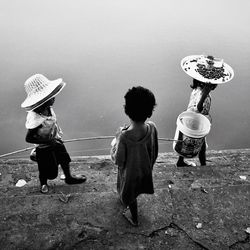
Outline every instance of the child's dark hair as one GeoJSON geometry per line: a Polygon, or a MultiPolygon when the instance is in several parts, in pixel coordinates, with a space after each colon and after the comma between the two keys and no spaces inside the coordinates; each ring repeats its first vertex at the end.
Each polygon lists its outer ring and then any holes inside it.
{"type": "Polygon", "coordinates": [[[37,113],[39,113],[47,107],[53,105],[54,101],[55,101],[55,97],[52,98],[48,100],[44,103],[35,109],[33,111],[37,113]]]}
{"type": "Polygon", "coordinates": [[[124,97],[125,99],[125,103],[124,108],[126,115],[128,115],[130,119],[136,122],[144,122],[146,119],[151,117],[154,109],[156,105],[156,102],[154,94],[148,89],[145,88],[141,86],[136,86],[138,87],[132,87],[134,88],[128,90],[124,97]]]}
{"type": "MultiPolygon", "coordinates": [[[[205,83],[200,81],[193,78],[193,83],[189,86],[193,89],[196,89],[198,87],[203,88],[205,85],[205,83]]],[[[217,84],[212,84],[213,88],[210,90],[214,90],[217,86],[217,84]]]]}

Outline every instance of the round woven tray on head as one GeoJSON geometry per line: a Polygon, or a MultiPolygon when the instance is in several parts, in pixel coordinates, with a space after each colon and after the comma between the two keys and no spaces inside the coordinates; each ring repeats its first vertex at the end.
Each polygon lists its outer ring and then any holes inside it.
{"type": "Polygon", "coordinates": [[[222,84],[231,81],[234,76],[234,72],[231,66],[230,66],[223,61],[223,59],[215,58],[211,56],[201,55],[193,55],[185,57],[181,61],[181,66],[185,73],[195,79],[205,83],[220,84],[222,84]]]}

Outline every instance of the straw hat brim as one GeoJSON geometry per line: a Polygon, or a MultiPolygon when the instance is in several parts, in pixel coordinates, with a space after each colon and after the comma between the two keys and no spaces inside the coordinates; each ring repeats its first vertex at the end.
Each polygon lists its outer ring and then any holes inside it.
{"type": "Polygon", "coordinates": [[[40,106],[44,103],[50,99],[54,97],[65,87],[66,83],[63,82],[61,78],[51,82],[46,89],[41,92],[37,92],[37,93],[27,97],[23,103],[22,102],[21,107],[26,109],[28,111],[32,110],[40,106]]]}
{"type": "Polygon", "coordinates": [[[62,83],[49,95],[45,98],[39,102],[29,107],[25,108],[27,112],[28,111],[31,111],[39,107],[49,100],[57,95],[63,88],[66,84],[67,83],[62,82],[64,83],[62,83]]]}
{"type": "Polygon", "coordinates": [[[222,66],[223,70],[223,76],[219,77],[214,76],[216,77],[207,78],[203,76],[203,75],[199,73],[199,66],[198,68],[199,63],[199,59],[200,59],[205,56],[202,55],[193,55],[185,57],[181,61],[181,66],[185,73],[192,77],[193,78],[202,82],[207,83],[218,84],[222,84],[231,81],[234,76],[234,72],[232,68],[227,64],[224,61],[222,66]]]}

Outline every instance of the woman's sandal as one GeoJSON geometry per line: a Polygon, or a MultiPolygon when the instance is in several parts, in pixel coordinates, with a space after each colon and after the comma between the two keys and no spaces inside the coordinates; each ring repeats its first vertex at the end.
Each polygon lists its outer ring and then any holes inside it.
{"type": "Polygon", "coordinates": [[[196,167],[196,164],[193,162],[184,162],[184,164],[183,165],[179,165],[175,164],[177,168],[178,167],[196,167]]]}
{"type": "Polygon", "coordinates": [[[44,194],[48,193],[49,189],[47,184],[45,184],[41,186],[40,191],[40,192],[44,194]]]}
{"type": "Polygon", "coordinates": [[[134,227],[138,227],[138,222],[134,222],[130,216],[129,217],[127,213],[125,213],[129,210],[127,209],[125,209],[122,214],[127,221],[134,227]]]}

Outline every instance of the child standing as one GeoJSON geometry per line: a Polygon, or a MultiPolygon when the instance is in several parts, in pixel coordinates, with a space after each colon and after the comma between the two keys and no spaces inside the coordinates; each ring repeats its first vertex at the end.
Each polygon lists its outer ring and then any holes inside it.
{"type": "Polygon", "coordinates": [[[139,86],[128,90],[125,96],[125,102],[124,109],[126,114],[130,119],[130,125],[120,128],[115,139],[112,143],[111,154],[111,159],[118,165],[117,188],[121,202],[125,205],[126,209],[124,210],[123,215],[133,226],[138,226],[137,196],[143,193],[150,194],[154,193],[153,181],[152,174],[153,166],[158,155],[158,145],[157,130],[155,124],[150,121],[146,122],[146,119],[151,117],[153,111],[156,105],[155,97],[151,91],[143,87],[139,86]],[[127,207],[130,209],[131,217],[128,213],[127,207]]]}
{"type": "Polygon", "coordinates": [[[48,193],[49,189],[47,181],[49,179],[55,179],[58,175],[58,165],[60,164],[63,170],[65,177],[65,182],[68,184],[80,184],[87,180],[84,175],[82,178],[76,178],[71,176],[69,163],[72,162],[62,140],[62,132],[57,122],[56,116],[52,108],[55,100],[55,96],[63,89],[66,84],[60,79],[52,81],[49,80],[44,76],[40,74],[36,74],[27,79],[24,85],[27,95],[27,97],[20,107],[25,108],[28,112],[25,126],[27,129],[26,140],[27,142],[36,144],[36,160],[38,165],[40,185],[41,183],[40,191],[43,193],[48,193]]]}
{"type": "MultiPolygon", "coordinates": [[[[193,78],[193,83],[189,86],[193,89],[191,93],[188,106],[187,111],[191,111],[199,113],[207,117],[211,122],[212,120],[210,114],[209,115],[211,104],[211,97],[210,92],[216,88],[217,84],[221,84],[229,81],[233,78],[234,74],[233,69],[221,59],[212,56],[198,55],[194,55],[183,58],[181,64],[182,68],[187,74],[193,78]]],[[[204,137],[199,145],[201,145],[198,153],[198,157],[201,165],[206,165],[206,150],[207,146],[206,142],[206,138],[204,137]]],[[[194,166],[196,165],[191,162],[185,162],[183,156],[179,156],[177,163],[176,162],[177,167],[194,166]]],[[[180,136],[179,140],[183,140],[180,136]]]]}

